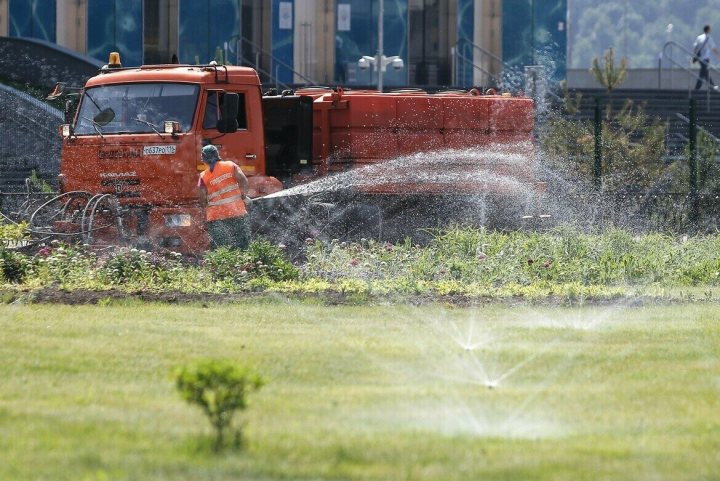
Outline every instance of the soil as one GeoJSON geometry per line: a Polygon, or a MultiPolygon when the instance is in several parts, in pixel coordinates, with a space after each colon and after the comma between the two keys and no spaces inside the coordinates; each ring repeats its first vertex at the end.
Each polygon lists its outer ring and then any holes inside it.
{"type": "MultiPolygon", "coordinates": [[[[232,303],[254,300],[312,300],[327,305],[386,305],[400,304],[417,306],[435,304],[453,307],[475,307],[493,304],[515,306],[526,305],[556,307],[566,307],[580,303],[571,304],[566,297],[551,297],[532,301],[519,297],[498,299],[494,298],[480,298],[455,295],[436,295],[430,294],[407,296],[362,296],[331,291],[319,293],[287,294],[256,292],[230,293],[193,293],[142,291],[129,292],[118,290],[95,291],[89,290],[78,290],[68,291],[54,287],[35,290],[14,291],[0,290],[0,303],[31,303],[77,305],[93,305],[110,301],[125,301],[156,302],[172,304],[198,304],[202,305],[232,303]]],[[[654,298],[635,297],[619,299],[582,299],[582,306],[606,306],[641,307],[648,304],[656,305],[677,303],[678,301],[654,298]]]]}

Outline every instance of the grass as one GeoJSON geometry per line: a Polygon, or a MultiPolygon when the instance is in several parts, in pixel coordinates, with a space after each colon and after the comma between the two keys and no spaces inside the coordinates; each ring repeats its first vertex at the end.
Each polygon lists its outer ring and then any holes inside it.
{"type": "Polygon", "coordinates": [[[0,313],[0,479],[578,479],[704,479],[717,477],[720,446],[720,329],[714,304],[698,304],[666,307],[561,309],[495,306],[471,308],[388,306],[326,307],[278,299],[209,307],[109,302],[105,306],[2,305],[0,313]],[[180,400],[169,374],[174,367],[207,356],[236,360],[260,373],[268,384],[250,397],[244,449],[213,454],[211,428],[200,411],[180,400]],[[492,390],[486,382],[506,377],[492,390]],[[461,346],[478,343],[470,352],[461,346]]]}

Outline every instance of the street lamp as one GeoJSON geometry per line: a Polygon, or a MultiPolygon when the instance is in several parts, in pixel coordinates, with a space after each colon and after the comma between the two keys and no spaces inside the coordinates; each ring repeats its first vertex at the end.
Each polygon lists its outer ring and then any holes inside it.
{"type": "Polygon", "coordinates": [[[377,73],[377,89],[382,92],[383,86],[383,72],[385,72],[388,65],[392,65],[395,70],[401,70],[404,66],[403,60],[398,56],[386,57],[383,52],[383,23],[384,9],[383,0],[379,0],[378,13],[378,47],[377,56],[373,57],[369,56],[363,56],[358,62],[358,67],[362,70],[367,70],[372,65],[377,73]]]}
{"type": "Polygon", "coordinates": [[[396,70],[400,70],[405,67],[403,60],[398,56],[387,57],[383,55],[382,57],[378,56],[379,57],[364,56],[358,61],[358,65],[361,70],[367,70],[372,65],[377,73],[377,88],[380,92],[383,89],[382,76],[390,64],[396,70]],[[377,60],[381,57],[381,61],[377,60]]]}

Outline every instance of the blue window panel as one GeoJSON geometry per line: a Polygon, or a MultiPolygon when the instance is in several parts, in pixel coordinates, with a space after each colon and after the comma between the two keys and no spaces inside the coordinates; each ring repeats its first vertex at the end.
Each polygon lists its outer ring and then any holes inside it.
{"type": "Polygon", "coordinates": [[[534,44],[532,26],[532,4],[533,0],[503,0],[502,31],[502,52],[503,61],[517,67],[533,64],[533,54],[534,44]]]}
{"type": "Polygon", "coordinates": [[[87,26],[88,55],[101,61],[107,62],[110,52],[115,51],[119,52],[123,66],[140,66],[143,61],[143,24],[142,3],[134,0],[88,0],[88,18],[93,19],[87,26]]]}
{"type": "Polygon", "coordinates": [[[135,0],[116,0],[117,15],[116,30],[116,45],[117,51],[121,53],[121,58],[124,66],[138,66],[143,64],[143,2],[135,0]]]}
{"type": "MultiPolygon", "coordinates": [[[[241,11],[240,0],[212,0],[210,11],[210,20],[211,20],[209,37],[211,50],[209,53],[212,59],[217,59],[219,63],[221,58],[216,58],[219,48],[224,58],[224,54],[225,43],[230,42],[233,37],[237,38],[240,33],[241,11]]],[[[227,62],[227,59],[221,59],[227,62]]]]}
{"type": "Polygon", "coordinates": [[[54,43],[56,39],[56,0],[10,0],[9,5],[9,37],[26,37],[39,39],[54,43]]]}
{"type": "Polygon", "coordinates": [[[196,1],[186,0],[180,2],[179,9],[179,59],[181,63],[195,64],[206,63],[210,60],[210,42],[209,38],[210,24],[210,17],[209,4],[204,1],[196,1]]]}
{"type": "Polygon", "coordinates": [[[535,7],[535,24],[534,33],[536,45],[535,63],[545,66],[549,81],[554,84],[566,78],[567,42],[567,0],[544,0],[535,7]]]}
{"type": "Polygon", "coordinates": [[[567,39],[566,16],[567,0],[503,0],[503,36],[502,40],[503,60],[511,65],[521,69],[528,65],[541,65],[545,66],[549,82],[554,84],[565,78],[567,39]]]}
{"type": "MultiPolygon", "coordinates": [[[[286,84],[293,82],[294,34],[294,3],[289,0],[272,0],[272,54],[274,58],[272,62],[270,76],[286,84]],[[290,4],[291,19],[286,18],[281,20],[280,16],[281,12],[281,4],[290,4]],[[293,22],[288,25],[291,28],[280,28],[282,23],[284,27],[289,22],[293,22]]],[[[282,11],[287,14],[287,9],[282,11]]]]}
{"type": "Polygon", "coordinates": [[[238,0],[181,0],[179,10],[179,58],[182,63],[197,64],[204,64],[212,60],[223,61],[225,43],[237,38],[240,33],[241,12],[238,0]]]}
{"type": "MultiPolygon", "coordinates": [[[[477,43],[474,39],[474,0],[458,0],[457,39],[460,42],[458,46],[461,48],[460,55],[472,61],[474,52],[471,43],[477,43]]],[[[458,69],[457,76],[458,85],[468,86],[473,85],[474,69],[471,65],[460,65],[464,61],[460,59],[456,68],[458,69]]]]}
{"type": "MultiPolygon", "coordinates": [[[[379,5],[377,0],[339,0],[337,5],[346,4],[350,6],[350,30],[339,30],[336,22],[335,51],[335,81],[339,83],[369,85],[377,83],[377,75],[372,68],[362,72],[357,67],[357,62],[364,55],[373,56],[377,55],[378,45],[378,15],[379,5]]],[[[408,0],[384,0],[383,52],[386,57],[397,56],[403,59],[406,67],[399,71],[389,68],[383,73],[383,84],[388,86],[397,85],[408,85],[408,0]]]]}
{"type": "Polygon", "coordinates": [[[9,37],[32,37],[32,5],[26,1],[18,0],[11,0],[9,3],[9,37]]]}

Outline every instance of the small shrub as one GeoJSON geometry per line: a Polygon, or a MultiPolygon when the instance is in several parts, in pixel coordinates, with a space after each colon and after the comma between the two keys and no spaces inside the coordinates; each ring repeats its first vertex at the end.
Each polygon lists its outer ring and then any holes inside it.
{"type": "Polygon", "coordinates": [[[267,239],[259,238],[249,246],[248,253],[251,259],[258,268],[258,276],[267,278],[274,281],[286,281],[298,279],[300,271],[291,264],[287,259],[284,251],[277,246],[270,243],[267,239]]]}
{"type": "Polygon", "coordinates": [[[123,249],[118,252],[109,259],[105,267],[110,279],[120,283],[141,278],[141,277],[150,275],[151,265],[149,261],[149,255],[144,251],[132,248],[133,249],[123,249]]]}
{"type": "MultiPolygon", "coordinates": [[[[226,361],[214,360],[202,360],[190,366],[177,369],[175,373],[176,386],[180,393],[181,397],[189,403],[199,406],[208,418],[216,433],[215,449],[220,450],[223,444],[225,430],[232,425],[233,416],[237,410],[243,410],[247,407],[246,394],[251,391],[259,389],[263,384],[263,380],[257,375],[245,368],[226,361]]],[[[240,445],[241,429],[237,429],[235,441],[236,447],[240,445]]]]}
{"type": "Polygon", "coordinates": [[[253,279],[260,279],[274,281],[281,281],[296,280],[299,276],[300,271],[287,260],[283,251],[278,247],[271,244],[268,240],[261,238],[252,243],[247,251],[238,250],[226,247],[222,247],[205,254],[204,262],[212,276],[213,280],[239,283],[243,283],[253,279]]]}
{"type": "Polygon", "coordinates": [[[6,249],[0,245],[0,272],[5,281],[12,283],[22,283],[26,276],[30,267],[30,260],[23,254],[6,249]]]}
{"type": "Polygon", "coordinates": [[[0,245],[6,245],[4,246],[15,244],[27,239],[28,236],[27,223],[23,222],[15,224],[11,223],[4,223],[0,217],[0,245]]]}

